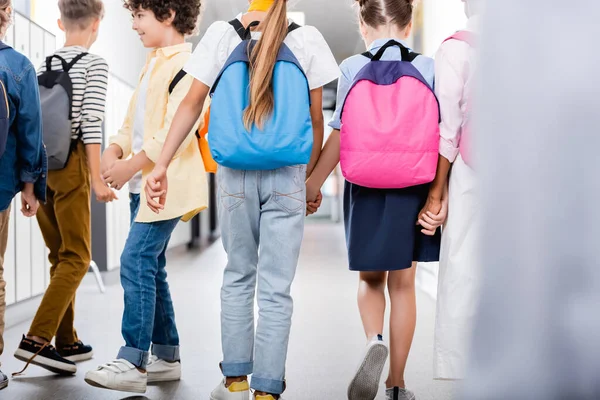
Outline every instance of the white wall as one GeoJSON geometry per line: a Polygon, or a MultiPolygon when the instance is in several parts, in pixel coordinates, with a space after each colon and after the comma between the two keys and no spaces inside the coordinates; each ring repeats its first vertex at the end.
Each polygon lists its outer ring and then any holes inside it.
{"type": "MultiPolygon", "coordinates": [[[[99,36],[91,51],[104,57],[108,62],[111,72],[132,86],[137,84],[139,74],[145,63],[147,51],[142,45],[137,35],[131,28],[131,13],[122,7],[122,0],[105,0],[105,17],[101,24],[99,36]]],[[[31,19],[56,35],[59,48],[64,42],[64,35],[58,27],[57,21],[60,16],[56,0],[37,0],[33,3],[31,19]]]]}

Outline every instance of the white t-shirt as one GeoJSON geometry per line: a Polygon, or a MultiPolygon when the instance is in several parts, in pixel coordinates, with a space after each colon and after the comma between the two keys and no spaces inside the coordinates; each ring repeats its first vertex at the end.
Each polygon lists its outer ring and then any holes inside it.
{"type": "MultiPolygon", "coordinates": [[[[303,69],[308,81],[311,90],[319,88],[337,79],[340,75],[340,69],[329,47],[321,33],[313,26],[304,26],[293,31],[285,38],[284,42],[289,48],[298,60],[303,69]]],[[[228,22],[219,21],[212,24],[204,35],[184,69],[189,74],[211,88],[230,55],[242,41],[238,34],[228,22]]],[[[251,36],[255,39],[260,38],[261,32],[253,32],[251,36]]],[[[242,14],[239,14],[237,18],[241,20],[242,14]]]]}
{"type": "MultiPolygon", "coordinates": [[[[139,88],[133,126],[132,153],[136,154],[142,151],[144,140],[144,125],[146,104],[147,92],[150,78],[157,59],[153,58],[150,62],[148,68],[141,81],[139,88]]],[[[142,173],[140,170],[129,182],[129,191],[133,194],[140,194],[142,185],[142,173]]]]}

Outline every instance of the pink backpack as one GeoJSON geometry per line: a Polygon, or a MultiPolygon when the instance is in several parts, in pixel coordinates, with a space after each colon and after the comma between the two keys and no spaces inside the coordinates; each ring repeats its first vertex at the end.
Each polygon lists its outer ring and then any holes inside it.
{"type": "MultiPolygon", "coordinates": [[[[472,142],[471,100],[471,94],[469,89],[467,89],[467,97],[465,107],[465,112],[461,129],[459,147],[460,153],[463,160],[468,166],[473,167],[473,163],[471,151],[472,142]]],[[[467,31],[459,31],[444,41],[445,42],[451,40],[457,40],[466,43],[473,48],[476,48],[476,37],[474,33],[467,31]]]]}
{"type": "Polygon", "coordinates": [[[429,183],[434,180],[437,167],[440,137],[439,130],[440,115],[439,104],[433,91],[421,74],[411,63],[419,54],[410,51],[399,42],[391,40],[374,55],[367,53],[362,54],[372,60],[357,75],[343,105],[341,119],[342,123],[341,134],[340,163],[344,177],[350,182],[362,186],[372,188],[399,189],[429,183]],[[381,61],[385,50],[393,46],[399,46],[402,55],[401,60],[381,61]]]}

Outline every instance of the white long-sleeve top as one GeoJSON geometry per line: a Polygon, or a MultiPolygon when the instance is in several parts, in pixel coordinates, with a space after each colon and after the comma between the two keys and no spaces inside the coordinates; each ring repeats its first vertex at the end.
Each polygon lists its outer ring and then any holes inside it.
{"type": "MultiPolygon", "coordinates": [[[[475,65],[475,50],[469,44],[456,40],[449,40],[441,44],[435,58],[435,92],[440,103],[441,115],[440,133],[441,137],[439,153],[453,163],[459,153],[460,136],[467,105],[467,101],[470,94],[470,82],[475,65]]],[[[480,18],[476,16],[468,20],[466,30],[477,33],[480,18]]]]}

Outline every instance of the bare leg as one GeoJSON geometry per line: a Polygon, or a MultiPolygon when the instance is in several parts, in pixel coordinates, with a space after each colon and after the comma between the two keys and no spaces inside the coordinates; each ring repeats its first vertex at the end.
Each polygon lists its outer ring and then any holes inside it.
{"type": "Polygon", "coordinates": [[[406,365],[414,334],[416,323],[416,306],[415,283],[416,263],[413,263],[412,267],[408,269],[390,272],[388,279],[388,287],[391,303],[390,332],[390,352],[391,356],[390,371],[386,384],[387,388],[396,387],[405,388],[404,374],[406,365]]]}
{"type": "Polygon", "coordinates": [[[361,272],[358,293],[358,305],[366,336],[370,339],[383,333],[386,302],[385,295],[385,291],[387,272],[361,272]]]}

